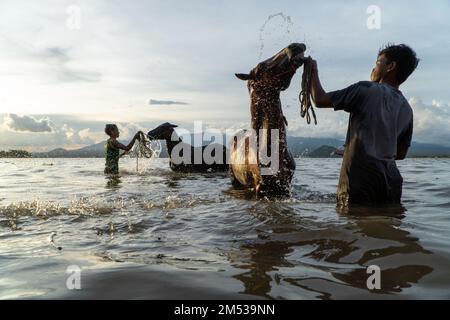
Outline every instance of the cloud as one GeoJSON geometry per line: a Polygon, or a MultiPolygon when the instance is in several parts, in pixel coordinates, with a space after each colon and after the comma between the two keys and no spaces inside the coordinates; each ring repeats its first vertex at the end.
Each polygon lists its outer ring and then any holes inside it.
{"type": "MultiPolygon", "coordinates": [[[[76,117],[72,115],[35,115],[19,116],[15,114],[1,114],[0,119],[0,149],[24,148],[31,151],[45,151],[60,147],[71,149],[77,148],[103,141],[108,139],[103,130],[106,123],[110,121],[76,117]]],[[[449,138],[450,132],[450,104],[436,99],[426,103],[419,98],[413,97],[408,100],[414,112],[414,128],[413,141],[425,143],[437,144],[450,146],[449,138]]],[[[285,98],[290,105],[284,105],[284,113],[289,122],[288,135],[292,136],[338,138],[344,140],[347,129],[348,121],[348,113],[321,109],[316,109],[319,125],[307,125],[304,119],[299,116],[298,97],[290,99],[285,98]]],[[[163,121],[154,119],[150,122],[117,122],[120,132],[120,140],[128,142],[139,130],[146,132],[166,121],[172,122],[187,130],[193,131],[193,122],[188,119],[178,121],[168,118],[163,121]]],[[[245,119],[224,119],[220,121],[213,119],[203,122],[202,130],[212,133],[233,133],[241,129],[250,127],[250,116],[245,119]]]]}
{"type": "Polygon", "coordinates": [[[414,127],[413,140],[428,143],[450,145],[448,137],[450,136],[450,104],[435,100],[433,100],[431,104],[426,104],[419,98],[414,97],[408,100],[414,112],[414,127]]]}
{"type": "Polygon", "coordinates": [[[19,116],[15,114],[8,114],[4,119],[4,125],[8,129],[12,131],[24,132],[45,133],[50,133],[54,131],[54,124],[47,118],[43,118],[38,120],[31,116],[19,116]]]}
{"type": "Polygon", "coordinates": [[[149,105],[188,105],[188,103],[179,101],[164,100],[160,100],[150,99],[149,101],[149,105]]]}
{"type": "MultiPolygon", "coordinates": [[[[414,116],[414,124],[413,141],[450,146],[450,142],[448,137],[450,137],[450,104],[446,102],[438,100],[431,100],[431,102],[424,102],[421,98],[413,97],[408,100],[413,110],[414,116]]],[[[319,125],[307,125],[304,119],[300,118],[298,106],[285,106],[284,113],[289,123],[288,131],[288,135],[307,137],[335,138],[344,139],[347,131],[349,114],[342,111],[336,112],[329,110],[315,108],[319,125]]]]}
{"type": "Polygon", "coordinates": [[[61,128],[61,130],[65,135],[68,140],[70,140],[75,134],[76,133],[74,129],[68,125],[66,124],[64,124],[61,128]]]}
{"type": "MultiPolygon", "coordinates": [[[[155,1],[136,1],[132,3],[119,3],[115,1],[78,1],[82,12],[81,30],[69,30],[66,26],[66,10],[68,3],[45,0],[25,4],[15,1],[3,0],[0,12],[0,80],[2,87],[2,112],[23,113],[99,113],[108,117],[114,107],[120,121],[138,121],[160,119],[172,121],[198,119],[221,122],[224,118],[248,121],[248,96],[245,84],[234,77],[234,72],[247,72],[263,59],[273,55],[291,41],[305,42],[308,46],[308,53],[318,61],[324,87],[329,90],[343,88],[354,82],[367,78],[379,47],[386,41],[410,43],[422,59],[421,65],[402,90],[406,96],[422,96],[425,102],[437,97],[450,102],[449,79],[449,60],[446,55],[450,48],[445,31],[449,28],[448,1],[442,0],[431,6],[425,3],[411,5],[406,0],[393,2],[382,0],[378,3],[382,9],[382,29],[369,31],[366,26],[368,1],[353,1],[343,4],[327,1],[327,10],[323,10],[323,4],[285,0],[255,5],[255,1],[244,2],[230,1],[201,3],[181,2],[174,6],[155,1]],[[166,98],[170,102],[190,102],[189,113],[179,112],[183,105],[149,105],[149,94],[154,98],[166,98]],[[291,17],[292,25],[278,16],[267,22],[268,17],[281,11],[291,17]],[[139,101],[139,110],[131,114],[129,106],[135,99],[139,101]]],[[[299,121],[298,127],[302,134],[328,134],[322,126],[312,130],[299,121]]],[[[283,93],[283,106],[287,94],[298,95],[300,69],[289,90],[283,93]]],[[[330,116],[326,114],[318,120],[324,124],[330,116]]],[[[290,129],[294,128],[294,117],[289,117],[290,129]]],[[[338,129],[342,136],[346,131],[338,129]]]]}
{"type": "Polygon", "coordinates": [[[102,74],[98,72],[92,71],[88,71],[79,69],[75,69],[72,67],[67,66],[72,60],[69,54],[69,50],[65,48],[55,46],[45,48],[37,54],[38,57],[43,59],[47,62],[51,69],[53,73],[59,81],[64,82],[97,82],[101,80],[102,74]]]}
{"type": "Polygon", "coordinates": [[[139,131],[147,132],[149,128],[146,128],[139,124],[133,123],[118,123],[117,125],[119,129],[120,133],[120,140],[129,140],[133,138],[135,134],[139,131]]]}
{"type": "Polygon", "coordinates": [[[100,141],[105,139],[105,135],[104,132],[100,131],[91,130],[91,128],[84,128],[80,130],[75,129],[66,123],[64,125],[57,129],[60,141],[66,144],[74,144],[78,145],[83,144],[89,144],[96,143],[100,141]]]}
{"type": "MultiPolygon", "coordinates": [[[[97,143],[104,141],[108,138],[104,131],[105,124],[112,121],[101,121],[81,118],[71,115],[50,115],[44,114],[36,115],[28,115],[25,117],[20,117],[15,114],[0,114],[0,150],[17,149],[24,149],[30,151],[47,151],[57,148],[74,149],[97,143]],[[25,131],[20,131],[16,129],[24,130],[23,118],[28,119],[34,124],[33,128],[27,127],[25,131]],[[37,132],[40,123],[44,123],[40,129],[42,130],[47,129],[44,125],[52,129],[44,134],[37,132]],[[22,128],[17,126],[22,123],[22,128]]],[[[120,131],[120,140],[126,142],[130,141],[139,130],[146,132],[160,124],[160,121],[132,123],[134,122],[116,122],[120,131]]]]}
{"type": "Polygon", "coordinates": [[[59,47],[49,47],[45,49],[40,53],[41,56],[49,61],[53,61],[54,63],[63,64],[71,60],[69,59],[67,51],[69,50],[59,47]]]}
{"type": "Polygon", "coordinates": [[[86,145],[98,143],[106,139],[105,133],[101,131],[90,130],[92,128],[85,128],[81,130],[77,131],[70,127],[65,124],[61,130],[62,134],[61,137],[66,145],[72,145],[70,144],[79,145],[86,145]],[[65,136],[65,141],[63,140],[65,136]]]}
{"type": "Polygon", "coordinates": [[[24,148],[31,151],[44,151],[62,147],[68,149],[77,148],[101,142],[107,138],[103,130],[103,124],[88,122],[71,121],[70,116],[62,122],[58,122],[58,117],[52,118],[45,116],[19,116],[15,114],[8,114],[6,115],[0,115],[0,149],[24,148]]]}

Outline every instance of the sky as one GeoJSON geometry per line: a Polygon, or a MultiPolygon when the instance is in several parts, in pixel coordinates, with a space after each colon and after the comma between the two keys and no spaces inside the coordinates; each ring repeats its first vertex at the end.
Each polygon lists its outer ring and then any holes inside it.
{"type": "MultiPolygon", "coordinates": [[[[118,123],[122,139],[128,139],[138,130],[148,131],[159,124],[167,121],[191,130],[195,121],[202,121],[204,130],[231,130],[250,127],[249,97],[245,83],[234,77],[235,72],[245,73],[292,42],[305,42],[308,54],[317,60],[323,87],[328,91],[340,89],[358,81],[369,79],[379,48],[388,43],[406,43],[414,49],[421,60],[418,68],[400,89],[413,107],[415,123],[413,140],[420,142],[450,145],[450,61],[447,57],[450,50],[450,1],[436,0],[432,4],[422,1],[299,1],[206,1],[194,0],[190,1],[48,0],[32,1],[18,0],[0,0],[0,149],[22,148],[31,151],[41,151],[59,147],[71,149],[106,140],[103,130],[105,123],[118,123]],[[373,28],[374,15],[373,4],[379,9],[379,28],[373,28]]],[[[300,89],[301,73],[299,69],[289,89],[282,93],[283,108],[289,123],[288,134],[295,136],[344,138],[349,114],[325,110],[317,110],[318,126],[308,125],[299,115],[298,93],[300,89]]]]}

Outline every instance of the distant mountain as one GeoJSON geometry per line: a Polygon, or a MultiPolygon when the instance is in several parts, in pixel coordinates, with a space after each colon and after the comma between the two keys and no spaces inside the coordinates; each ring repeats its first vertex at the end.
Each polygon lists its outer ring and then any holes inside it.
{"type": "Polygon", "coordinates": [[[340,147],[344,144],[345,141],[331,138],[314,138],[292,137],[287,137],[288,145],[289,149],[294,157],[301,157],[307,156],[317,149],[323,146],[333,147],[336,149],[340,147]]]}
{"type": "MultiPolygon", "coordinates": [[[[71,150],[67,150],[62,148],[58,148],[47,152],[41,152],[31,153],[34,158],[105,158],[105,147],[106,141],[102,141],[102,142],[84,147],[79,149],[71,150]]],[[[162,151],[160,157],[168,157],[167,149],[164,141],[162,141],[162,151]]],[[[126,143],[128,142],[121,141],[121,143],[126,143]]]]}
{"type": "Polygon", "coordinates": [[[448,147],[443,146],[435,144],[428,144],[413,142],[408,153],[408,157],[450,157],[450,148],[448,147]]]}
{"type": "Polygon", "coordinates": [[[335,150],[336,152],[337,148],[330,146],[324,145],[307,154],[307,157],[316,158],[329,158],[331,157],[336,158],[340,156],[335,155],[335,150]]]}
{"type": "MultiPolygon", "coordinates": [[[[342,140],[330,138],[314,138],[292,137],[288,137],[288,145],[290,150],[294,157],[330,157],[330,154],[337,149],[342,147],[344,143],[342,140]]],[[[74,150],[68,150],[60,148],[52,150],[48,152],[39,152],[31,154],[33,157],[42,158],[104,158],[104,148],[106,141],[74,150]]],[[[413,142],[408,154],[409,158],[418,157],[450,157],[450,147],[433,144],[428,144],[413,142]]],[[[168,157],[165,141],[161,141],[162,147],[162,151],[160,157],[164,158],[168,157]]]]}
{"type": "MultiPolygon", "coordinates": [[[[408,158],[438,157],[450,157],[450,147],[443,146],[441,145],[413,142],[408,152],[408,158]]],[[[329,153],[335,152],[336,148],[341,146],[334,144],[333,146],[323,145],[316,149],[311,152],[305,151],[301,156],[308,157],[329,157],[329,153]]],[[[335,157],[335,154],[330,156],[335,157]]]]}
{"type": "Polygon", "coordinates": [[[62,148],[58,148],[47,152],[38,152],[31,154],[36,158],[91,158],[104,157],[104,149],[105,142],[100,143],[73,150],[67,150],[62,148]]]}

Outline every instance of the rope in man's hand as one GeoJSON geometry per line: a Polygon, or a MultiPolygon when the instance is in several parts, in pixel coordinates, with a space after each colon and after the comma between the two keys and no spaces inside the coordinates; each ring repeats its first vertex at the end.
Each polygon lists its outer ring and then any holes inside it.
{"type": "Polygon", "coordinates": [[[311,120],[310,110],[313,117],[315,125],[317,125],[317,120],[315,112],[312,105],[311,90],[312,64],[312,59],[313,58],[309,57],[305,59],[303,66],[304,70],[303,71],[301,86],[301,91],[299,95],[300,105],[301,109],[300,111],[301,117],[306,118],[307,123],[310,124],[311,120]]]}

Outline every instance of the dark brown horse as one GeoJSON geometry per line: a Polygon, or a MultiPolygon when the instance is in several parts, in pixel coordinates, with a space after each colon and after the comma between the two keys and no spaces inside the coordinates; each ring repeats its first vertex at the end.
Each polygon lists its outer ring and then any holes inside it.
{"type": "Polygon", "coordinates": [[[265,61],[260,63],[248,74],[235,74],[239,79],[246,80],[251,100],[251,123],[252,131],[244,130],[235,135],[230,148],[230,170],[232,182],[235,187],[254,188],[257,194],[270,195],[284,195],[290,192],[291,182],[295,169],[295,162],[287,147],[286,132],[287,121],[283,115],[280,97],[280,92],[288,88],[292,78],[298,68],[304,64],[304,53],[307,47],[303,44],[293,43],[274,56],[265,61]],[[263,153],[272,160],[263,163],[263,153]],[[275,132],[278,136],[272,136],[270,132],[275,132]]]}
{"type": "Polygon", "coordinates": [[[177,126],[167,122],[148,132],[147,136],[151,140],[165,140],[170,159],[170,167],[173,171],[182,172],[226,172],[229,168],[227,162],[227,148],[220,144],[210,144],[206,146],[195,147],[182,141],[181,139],[174,130],[177,126]],[[201,156],[200,160],[196,161],[195,156],[196,154],[201,156]]]}

